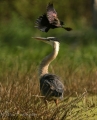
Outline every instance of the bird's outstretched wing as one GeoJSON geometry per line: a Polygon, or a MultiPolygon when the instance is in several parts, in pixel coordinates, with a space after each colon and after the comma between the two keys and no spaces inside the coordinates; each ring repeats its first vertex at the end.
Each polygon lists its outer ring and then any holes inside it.
{"type": "Polygon", "coordinates": [[[50,29],[49,26],[49,22],[46,16],[46,14],[42,14],[44,15],[39,16],[39,18],[37,18],[36,22],[36,26],[34,26],[44,32],[46,32],[50,29]]]}
{"type": "Polygon", "coordinates": [[[52,23],[57,22],[58,17],[57,19],[57,13],[54,8],[52,3],[49,3],[47,7],[47,17],[50,24],[54,24],[52,23]]]}

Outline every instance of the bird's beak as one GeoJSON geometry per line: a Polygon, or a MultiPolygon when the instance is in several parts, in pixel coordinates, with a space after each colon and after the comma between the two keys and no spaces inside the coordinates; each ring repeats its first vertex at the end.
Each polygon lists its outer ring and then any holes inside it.
{"type": "Polygon", "coordinates": [[[33,38],[41,41],[45,41],[44,42],[48,40],[47,38],[41,37],[31,37],[33,38]]]}

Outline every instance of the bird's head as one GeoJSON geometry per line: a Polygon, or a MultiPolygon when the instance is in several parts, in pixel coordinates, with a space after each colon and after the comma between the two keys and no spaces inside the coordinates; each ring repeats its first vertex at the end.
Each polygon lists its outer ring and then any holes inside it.
{"type": "Polygon", "coordinates": [[[36,39],[42,41],[51,45],[53,45],[55,42],[59,42],[57,38],[55,37],[46,37],[48,38],[40,37],[31,37],[36,39]]]}

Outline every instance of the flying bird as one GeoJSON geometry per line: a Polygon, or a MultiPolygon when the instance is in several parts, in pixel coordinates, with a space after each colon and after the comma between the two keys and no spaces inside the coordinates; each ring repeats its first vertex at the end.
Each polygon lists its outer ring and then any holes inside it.
{"type": "Polygon", "coordinates": [[[43,32],[48,32],[50,28],[51,29],[60,28],[64,28],[65,30],[70,31],[73,29],[69,27],[64,27],[64,25],[63,27],[64,23],[58,19],[57,13],[55,9],[54,8],[52,3],[49,3],[47,7],[47,9],[46,13],[40,16],[39,17],[36,21],[36,26],[34,26],[43,32]]]}
{"type": "Polygon", "coordinates": [[[42,41],[49,44],[53,47],[53,51],[43,59],[41,63],[40,62],[39,71],[40,85],[40,89],[41,93],[44,97],[44,100],[47,106],[48,101],[53,101],[51,100],[55,101],[56,105],[58,105],[58,101],[59,97],[60,99],[64,96],[63,95],[65,88],[63,84],[60,80],[58,76],[54,74],[52,74],[48,72],[48,68],[51,62],[57,57],[59,50],[59,42],[57,38],[55,37],[49,37],[45,38],[41,37],[32,37],[38,40],[42,41]]]}

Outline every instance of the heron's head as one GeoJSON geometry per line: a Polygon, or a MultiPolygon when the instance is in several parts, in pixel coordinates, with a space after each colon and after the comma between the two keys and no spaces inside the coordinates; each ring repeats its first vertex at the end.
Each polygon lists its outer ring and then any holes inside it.
{"type": "Polygon", "coordinates": [[[31,37],[36,39],[42,41],[51,45],[53,45],[55,42],[59,42],[57,38],[55,37],[46,37],[48,38],[40,37],[31,37]]]}

